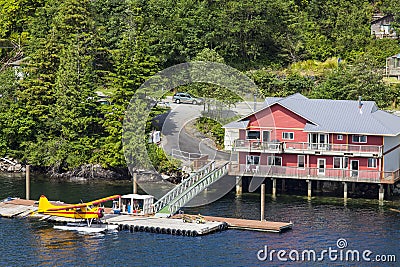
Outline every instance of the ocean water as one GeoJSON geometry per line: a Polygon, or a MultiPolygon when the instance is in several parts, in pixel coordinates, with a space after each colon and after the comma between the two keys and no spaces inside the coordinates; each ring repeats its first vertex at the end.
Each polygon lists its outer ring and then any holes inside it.
{"type": "MultiPolygon", "coordinates": [[[[51,223],[28,219],[14,219],[0,218],[0,266],[287,266],[399,266],[400,258],[400,214],[388,209],[396,204],[388,203],[381,208],[375,200],[349,200],[346,205],[338,198],[325,198],[319,197],[309,200],[300,196],[280,196],[275,200],[266,196],[266,220],[279,221],[292,221],[294,225],[292,230],[280,234],[235,230],[229,230],[199,237],[188,237],[138,232],[121,231],[114,233],[90,235],[64,231],[54,230],[51,223]],[[346,254],[348,250],[360,252],[360,261],[346,261],[346,254]],[[302,252],[311,250],[316,252],[316,258],[301,259],[302,252]],[[320,256],[323,250],[336,250],[329,259],[328,252],[320,256]],[[279,250],[286,251],[285,255],[279,259],[277,254],[279,250]],[[363,259],[361,254],[367,251],[369,262],[363,259]],[[376,256],[390,261],[392,262],[378,262],[376,256]],[[298,261],[295,252],[300,254],[298,261]],[[266,250],[268,256],[264,258],[266,250]]],[[[131,192],[133,186],[128,182],[109,183],[91,182],[53,182],[38,177],[33,179],[31,187],[31,198],[38,198],[42,193],[54,200],[59,199],[68,202],[86,201],[111,194],[123,194],[131,192]]],[[[244,194],[239,198],[232,192],[221,199],[206,206],[184,209],[186,213],[253,219],[259,219],[260,209],[260,194],[244,194]]],[[[25,197],[24,177],[0,176],[0,198],[11,196],[25,197]]]]}

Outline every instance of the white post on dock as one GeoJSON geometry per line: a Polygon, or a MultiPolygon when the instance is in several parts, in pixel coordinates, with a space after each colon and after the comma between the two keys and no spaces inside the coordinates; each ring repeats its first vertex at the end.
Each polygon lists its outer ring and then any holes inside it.
{"type": "Polygon", "coordinates": [[[308,186],[308,198],[311,198],[312,194],[312,180],[307,180],[308,186]]]}
{"type": "Polygon", "coordinates": [[[276,198],[276,179],[274,178],[272,178],[272,198],[276,198]]]}
{"type": "Polygon", "coordinates": [[[265,183],[262,183],[261,186],[261,221],[263,221],[265,216],[264,217],[265,207],[265,183]]]}
{"type": "Polygon", "coordinates": [[[133,174],[133,193],[136,194],[137,194],[137,174],[135,171],[133,174]]]}
{"type": "Polygon", "coordinates": [[[344,194],[343,192],[344,201],[347,201],[348,195],[348,186],[346,182],[343,182],[343,190],[344,194]]]}
{"type": "Polygon", "coordinates": [[[26,171],[25,169],[26,173],[26,199],[29,200],[30,198],[30,165],[26,165],[26,171]]]}
{"type": "Polygon", "coordinates": [[[236,176],[236,195],[241,195],[242,193],[242,178],[240,176],[236,176]]]}
{"type": "Polygon", "coordinates": [[[379,205],[383,205],[384,197],[384,188],[382,184],[379,184],[379,205]]]}

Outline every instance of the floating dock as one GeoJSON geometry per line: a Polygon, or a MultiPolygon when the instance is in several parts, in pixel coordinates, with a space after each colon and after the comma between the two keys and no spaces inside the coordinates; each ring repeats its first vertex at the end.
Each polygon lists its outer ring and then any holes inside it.
{"type": "Polygon", "coordinates": [[[291,222],[287,223],[282,222],[260,221],[243,219],[229,218],[217,217],[207,216],[203,217],[208,221],[213,221],[224,222],[228,224],[228,228],[246,230],[260,231],[269,232],[277,232],[277,233],[292,229],[293,225],[291,222]]]}
{"type": "MultiPolygon", "coordinates": [[[[230,218],[221,217],[207,216],[203,216],[204,219],[209,222],[221,222],[225,223],[229,229],[235,229],[246,230],[266,232],[272,232],[279,233],[288,230],[292,229],[294,223],[288,222],[290,223],[281,222],[261,221],[244,219],[230,218]]],[[[183,216],[180,214],[178,214],[172,217],[173,218],[179,219],[183,216]]]]}
{"type": "Polygon", "coordinates": [[[139,232],[137,231],[146,232],[159,233],[177,235],[196,236],[201,235],[205,235],[213,232],[225,230],[227,225],[223,222],[207,221],[203,223],[194,223],[196,222],[189,223],[185,222],[184,223],[182,219],[172,218],[140,217],[136,217],[128,215],[122,215],[107,219],[107,223],[111,224],[115,224],[119,225],[120,229],[130,230],[130,232],[139,232]]]}
{"type": "MultiPolygon", "coordinates": [[[[192,216],[179,214],[169,218],[160,218],[148,216],[141,216],[113,214],[111,209],[106,208],[103,220],[106,224],[118,225],[119,230],[128,230],[132,232],[147,232],[176,235],[195,236],[204,235],[224,230],[228,228],[247,230],[273,232],[280,232],[292,228],[292,223],[272,222],[229,218],[205,216],[200,216],[205,220],[200,223],[192,222],[184,222],[183,216],[192,216]]],[[[54,222],[63,223],[76,222],[75,219],[46,215],[36,213],[38,208],[37,201],[32,200],[14,199],[9,199],[0,202],[0,216],[5,217],[12,218],[16,217],[23,218],[27,217],[54,222]]],[[[67,205],[61,202],[52,202],[59,205],[67,205]]]]}

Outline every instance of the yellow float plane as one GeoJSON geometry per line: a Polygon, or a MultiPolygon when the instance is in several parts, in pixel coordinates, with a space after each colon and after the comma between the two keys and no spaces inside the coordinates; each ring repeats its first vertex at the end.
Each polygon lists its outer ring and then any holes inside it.
{"type": "Polygon", "coordinates": [[[39,200],[38,213],[47,215],[64,217],[78,219],[86,220],[89,227],[90,227],[94,219],[99,220],[104,216],[104,208],[99,206],[101,203],[109,201],[120,198],[120,195],[115,195],[85,203],[68,205],[59,206],[51,204],[46,197],[42,195],[39,200]]]}

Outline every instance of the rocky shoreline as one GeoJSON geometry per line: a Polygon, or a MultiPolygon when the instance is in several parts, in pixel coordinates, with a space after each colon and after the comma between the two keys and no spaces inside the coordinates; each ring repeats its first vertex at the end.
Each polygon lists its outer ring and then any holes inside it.
{"type": "Polygon", "coordinates": [[[64,180],[93,180],[97,179],[106,180],[130,180],[131,176],[129,173],[128,168],[111,168],[107,169],[98,164],[85,164],[73,169],[72,170],[60,173],[53,170],[49,170],[43,173],[47,174],[51,179],[64,180]]]}
{"type": "MultiPolygon", "coordinates": [[[[67,180],[92,180],[96,179],[109,180],[127,180],[131,179],[131,175],[129,173],[128,168],[124,167],[116,168],[104,168],[98,164],[85,164],[71,170],[65,172],[61,172],[53,168],[44,167],[36,166],[31,166],[30,170],[34,173],[44,174],[48,176],[52,179],[67,180]]],[[[7,156],[5,157],[0,157],[0,172],[9,173],[24,173],[26,170],[26,166],[16,159],[7,156]]]]}

